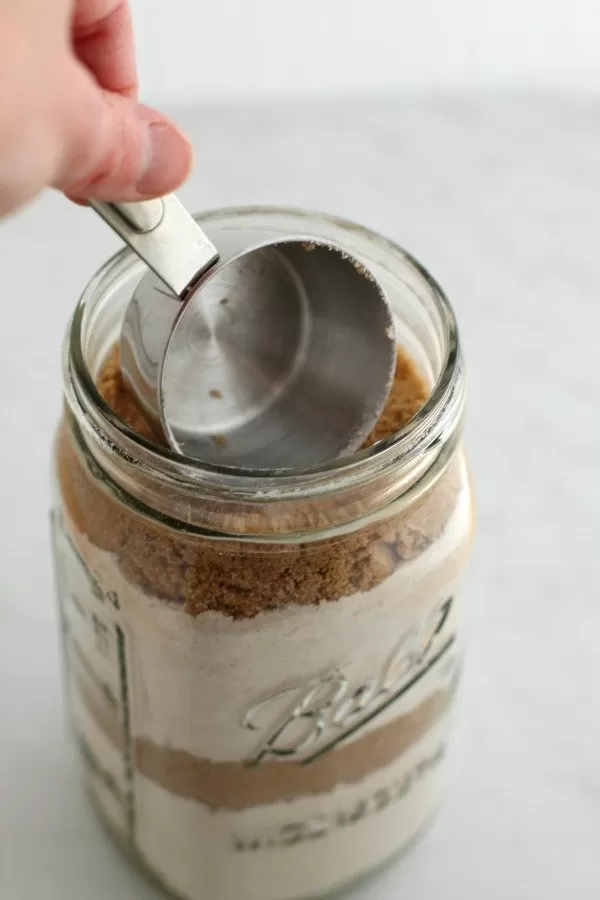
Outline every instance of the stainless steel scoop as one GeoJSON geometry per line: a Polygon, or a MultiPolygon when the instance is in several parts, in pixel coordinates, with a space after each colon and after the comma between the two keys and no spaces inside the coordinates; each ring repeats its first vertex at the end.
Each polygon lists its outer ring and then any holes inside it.
{"type": "Polygon", "coordinates": [[[162,427],[172,447],[183,454],[220,465],[258,469],[306,468],[357,450],[374,425],[388,396],[395,364],[395,339],[391,313],[382,289],[363,265],[334,245],[307,236],[262,238],[239,232],[219,235],[219,251],[173,195],[156,201],[124,205],[90,204],[152,269],[140,281],[126,312],[121,335],[121,363],[124,375],[148,415],[162,427]]]}

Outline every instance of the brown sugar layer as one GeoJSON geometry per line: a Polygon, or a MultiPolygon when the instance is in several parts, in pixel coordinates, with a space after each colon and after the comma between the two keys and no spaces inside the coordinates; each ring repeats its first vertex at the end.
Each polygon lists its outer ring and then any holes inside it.
{"type": "Polygon", "coordinates": [[[425,381],[413,361],[400,349],[397,354],[394,378],[387,402],[375,426],[369,435],[364,445],[367,447],[393,434],[407,423],[423,406],[428,398],[429,392],[425,381]]]}
{"type": "Polygon", "coordinates": [[[121,418],[128,426],[140,436],[164,446],[166,442],[162,432],[154,426],[140,407],[132,391],[126,384],[121,371],[119,348],[115,346],[104,364],[97,383],[98,390],[102,397],[115,414],[121,418]]]}
{"type": "MultiPolygon", "coordinates": [[[[402,565],[422,554],[442,533],[457,503],[461,479],[460,466],[452,466],[432,488],[406,509],[385,521],[373,523],[347,535],[304,543],[287,544],[241,543],[235,540],[215,541],[175,530],[123,503],[94,476],[66,426],[59,433],[58,468],[65,508],[74,528],[74,540],[80,532],[99,548],[115,555],[125,579],[153,597],[183,605],[192,616],[211,609],[233,617],[252,617],[265,610],[292,605],[318,604],[372,589],[402,565]]],[[[427,397],[427,386],[412,362],[400,351],[391,396],[369,441],[378,440],[403,426],[421,406],[427,397]]],[[[99,389],[112,410],[141,435],[157,441],[161,439],[138,405],[123,380],[119,366],[118,351],[111,352],[98,381],[99,389]]]]}

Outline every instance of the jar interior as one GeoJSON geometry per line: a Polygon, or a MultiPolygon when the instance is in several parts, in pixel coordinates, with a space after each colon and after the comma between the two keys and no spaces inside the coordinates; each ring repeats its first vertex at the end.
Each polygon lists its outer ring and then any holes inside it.
{"type": "Polygon", "coordinates": [[[417,368],[430,392],[427,400],[406,424],[390,435],[348,457],[336,459],[312,469],[259,471],[221,467],[190,459],[137,434],[105,403],[96,386],[107,357],[118,343],[124,314],[135,288],[147,268],[129,249],[120,252],[96,274],[86,289],[75,314],[65,348],[65,395],[79,434],[78,440],[116,489],[143,506],[149,516],[158,513],[193,528],[239,535],[240,514],[247,539],[273,536],[272,518],[278,518],[277,535],[332,533],[338,529],[359,528],[364,518],[384,515],[389,503],[409,504],[444,468],[459,440],[464,391],[462,363],[453,312],[437,284],[420,265],[394,243],[364,228],[315,213],[262,208],[211,212],[197,217],[216,246],[255,236],[257,242],[285,236],[334,242],[364,264],[383,285],[393,312],[397,343],[417,368]]]}
{"type": "MultiPolygon", "coordinates": [[[[211,212],[197,217],[217,247],[221,236],[236,230],[255,233],[258,241],[276,234],[321,238],[334,241],[368,266],[384,288],[392,308],[397,343],[415,363],[431,390],[444,370],[448,349],[448,329],[439,309],[440,292],[425,271],[405,253],[384,238],[355,226],[312,214],[262,210],[211,212]]],[[[89,286],[82,325],[81,340],[84,361],[93,380],[97,380],[102,366],[110,351],[119,341],[121,325],[126,308],[134,290],[146,270],[144,264],[130,253],[117,256],[89,286]]]]}

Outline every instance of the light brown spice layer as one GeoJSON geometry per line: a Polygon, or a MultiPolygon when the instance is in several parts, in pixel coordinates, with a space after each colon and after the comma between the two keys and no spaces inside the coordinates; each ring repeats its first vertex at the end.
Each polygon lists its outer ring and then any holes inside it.
{"type": "MultiPolygon", "coordinates": [[[[422,738],[437,721],[449,711],[454,697],[455,683],[446,688],[439,688],[414,708],[380,727],[341,745],[308,764],[291,760],[264,761],[257,767],[242,762],[210,760],[167,745],[162,746],[143,736],[133,737],[133,757],[136,770],[174,795],[203,803],[211,809],[239,810],[256,805],[279,803],[300,796],[312,796],[330,792],[338,783],[357,784],[371,772],[389,765],[422,738]]],[[[107,739],[118,751],[125,752],[125,741],[122,724],[115,701],[88,672],[84,659],[75,655],[71,660],[72,672],[75,677],[74,687],[87,710],[107,739]]],[[[93,754],[88,746],[87,755],[93,754]]]]}
{"type": "Polygon", "coordinates": [[[357,739],[344,744],[307,765],[291,761],[264,762],[257,768],[234,762],[218,762],[195,757],[186,752],[156,745],[147,739],[135,739],[134,756],[136,769],[172,793],[185,798],[198,800],[213,809],[243,809],[249,806],[276,803],[297,797],[328,793],[340,782],[351,784],[359,782],[371,772],[390,764],[423,736],[448,709],[452,698],[452,691],[435,692],[412,711],[357,739]]]}
{"type": "MultiPolygon", "coordinates": [[[[341,782],[351,784],[359,782],[371,772],[390,764],[425,735],[435,722],[449,710],[454,694],[453,687],[433,693],[412,710],[398,717],[379,728],[344,744],[307,765],[294,761],[281,760],[262,763],[256,767],[237,762],[204,759],[168,746],[160,746],[145,737],[134,738],[134,761],[136,770],[174,795],[201,802],[213,809],[237,810],[256,805],[277,803],[297,797],[327,793],[341,782]]],[[[115,711],[105,697],[101,697],[84,679],[78,679],[81,699],[108,740],[119,750],[123,750],[123,733],[115,711]]]]}

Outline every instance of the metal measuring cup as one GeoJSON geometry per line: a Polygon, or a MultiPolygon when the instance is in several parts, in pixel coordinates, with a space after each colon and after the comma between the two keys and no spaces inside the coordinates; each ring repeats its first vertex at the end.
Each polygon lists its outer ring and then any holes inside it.
{"type": "Polygon", "coordinates": [[[364,265],[333,244],[311,237],[277,237],[267,240],[243,233],[218,235],[219,250],[173,195],[158,200],[118,205],[92,202],[94,208],[151,268],[136,289],[127,309],[121,332],[121,365],[125,378],[148,416],[161,426],[171,446],[180,453],[217,465],[261,469],[308,468],[357,450],[374,425],[387,399],[395,366],[395,338],[391,311],[382,289],[364,265]]]}

